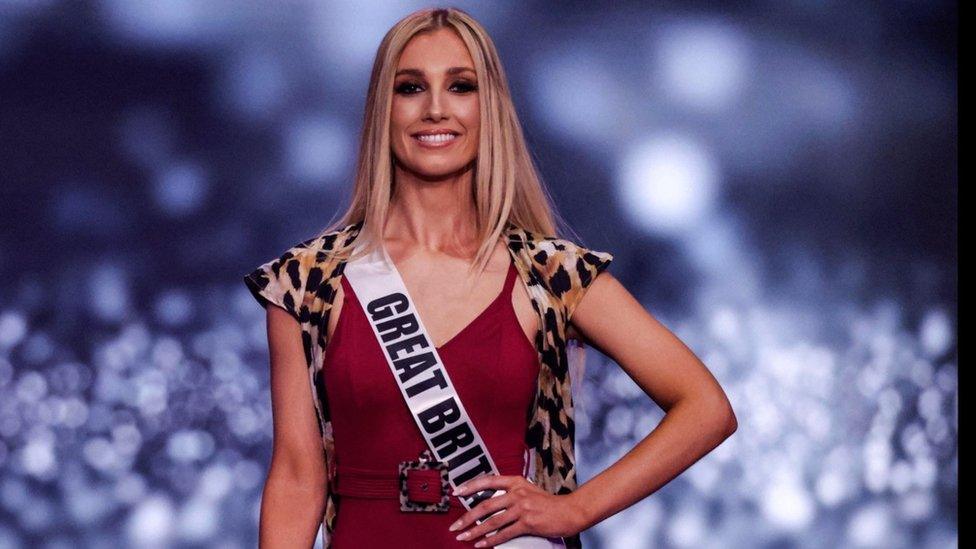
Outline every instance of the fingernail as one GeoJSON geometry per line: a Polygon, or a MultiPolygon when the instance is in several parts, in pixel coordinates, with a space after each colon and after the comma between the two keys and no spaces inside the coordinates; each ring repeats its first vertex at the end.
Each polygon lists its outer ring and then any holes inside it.
{"type": "Polygon", "coordinates": [[[460,526],[461,525],[461,521],[457,521],[451,525],[449,529],[449,531],[453,531],[457,530],[460,526]]]}
{"type": "Polygon", "coordinates": [[[475,544],[475,547],[484,547],[486,544],[486,542],[484,541],[480,541],[475,544]]]}
{"type": "Polygon", "coordinates": [[[455,537],[458,540],[464,540],[468,538],[470,534],[470,532],[464,532],[455,537]]]}

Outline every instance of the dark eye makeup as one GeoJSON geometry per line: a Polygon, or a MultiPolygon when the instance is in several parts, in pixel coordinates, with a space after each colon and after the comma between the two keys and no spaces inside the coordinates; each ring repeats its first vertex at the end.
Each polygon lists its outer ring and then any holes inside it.
{"type": "MultiPolygon", "coordinates": [[[[395,87],[395,92],[402,95],[412,95],[418,93],[418,91],[413,91],[414,88],[421,88],[421,85],[417,83],[408,81],[400,84],[395,87]]],[[[476,84],[465,80],[461,80],[452,84],[451,88],[458,88],[459,93],[469,93],[477,90],[478,88],[476,84]]]]}

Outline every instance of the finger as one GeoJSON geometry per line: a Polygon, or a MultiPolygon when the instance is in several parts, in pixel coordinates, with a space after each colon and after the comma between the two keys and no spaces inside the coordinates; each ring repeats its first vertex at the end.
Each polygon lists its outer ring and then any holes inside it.
{"type": "Polygon", "coordinates": [[[465,513],[454,523],[450,526],[449,530],[452,531],[462,530],[472,523],[476,520],[490,515],[495,512],[510,505],[512,497],[507,491],[504,494],[483,500],[474,507],[465,513]]]}
{"type": "Polygon", "coordinates": [[[494,547],[521,535],[528,533],[528,531],[519,520],[499,529],[493,536],[491,532],[487,533],[484,538],[475,543],[474,547],[494,547]]]}
{"type": "Polygon", "coordinates": [[[486,488],[493,487],[501,487],[503,488],[511,486],[517,479],[524,478],[520,476],[488,474],[482,475],[458,485],[452,494],[456,496],[479,492],[486,488]]]}
{"type": "Polygon", "coordinates": [[[498,530],[504,526],[517,520],[518,516],[516,512],[504,509],[489,518],[459,535],[457,539],[461,541],[471,540],[475,540],[487,534],[498,530]]]}

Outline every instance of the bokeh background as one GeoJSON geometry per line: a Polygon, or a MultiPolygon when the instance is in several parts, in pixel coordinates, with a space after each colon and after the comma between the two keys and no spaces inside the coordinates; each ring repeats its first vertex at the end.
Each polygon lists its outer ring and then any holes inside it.
{"type": "MultiPolygon", "coordinates": [[[[558,208],[587,246],[615,254],[611,272],[706,363],[728,392],[739,419],[736,434],[657,493],[583,533],[591,548],[696,547],[957,547],[957,323],[957,7],[948,1],[778,2],[455,2],[485,24],[500,49],[523,124],[558,208]]],[[[243,286],[241,275],[326,226],[347,201],[372,56],[387,28],[423,3],[361,0],[351,2],[190,0],[0,1],[0,520],[0,547],[255,547],[261,490],[270,454],[272,433],[264,313],[243,286]]],[[[618,459],[659,422],[663,414],[617,365],[591,350],[577,420],[581,483],[618,459]]]]}

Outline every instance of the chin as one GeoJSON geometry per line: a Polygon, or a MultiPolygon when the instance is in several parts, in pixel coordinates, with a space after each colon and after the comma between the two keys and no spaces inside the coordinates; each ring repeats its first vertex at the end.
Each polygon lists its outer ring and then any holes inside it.
{"type": "Polygon", "coordinates": [[[449,176],[465,170],[465,168],[473,168],[472,162],[457,162],[433,163],[427,162],[414,164],[411,166],[403,166],[407,169],[422,177],[427,178],[435,179],[449,176]]]}

